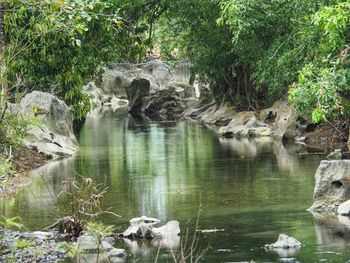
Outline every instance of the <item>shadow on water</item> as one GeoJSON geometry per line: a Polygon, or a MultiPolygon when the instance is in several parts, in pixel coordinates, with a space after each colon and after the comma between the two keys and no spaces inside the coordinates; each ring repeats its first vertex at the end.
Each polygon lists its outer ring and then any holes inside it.
{"type": "MultiPolygon", "coordinates": [[[[268,138],[244,139],[240,140],[218,138],[216,134],[201,125],[187,122],[154,122],[144,118],[137,118],[107,111],[94,111],[86,121],[80,133],[80,150],[75,156],[46,165],[33,172],[33,182],[15,196],[0,201],[1,214],[10,217],[19,214],[28,228],[38,230],[54,222],[58,216],[56,203],[52,196],[58,195],[64,186],[64,181],[70,180],[78,174],[110,187],[101,206],[105,208],[112,207],[112,212],[122,215],[122,219],[106,215],[100,218],[104,223],[115,225],[118,233],[124,231],[128,226],[129,219],[143,215],[159,218],[163,223],[173,220],[179,220],[182,229],[194,230],[199,203],[204,204],[199,225],[201,229],[220,229],[224,231],[200,233],[200,247],[205,248],[211,246],[202,262],[234,262],[254,260],[256,262],[278,262],[287,258],[296,262],[317,262],[325,259],[329,262],[343,262],[350,254],[347,248],[349,237],[348,227],[337,224],[335,219],[315,220],[311,214],[305,211],[313,202],[314,174],[322,156],[303,154],[308,152],[300,145],[284,145],[268,138]],[[262,247],[266,244],[275,242],[280,233],[285,233],[296,238],[306,245],[299,251],[287,254],[276,251],[267,251],[262,247]]],[[[147,243],[133,242],[118,242],[118,247],[124,247],[143,262],[154,262],[160,240],[154,240],[147,243]]],[[[159,262],[171,261],[170,247],[175,250],[180,240],[163,240],[161,246],[159,262]]],[[[132,258],[126,261],[132,262],[132,258]]]]}

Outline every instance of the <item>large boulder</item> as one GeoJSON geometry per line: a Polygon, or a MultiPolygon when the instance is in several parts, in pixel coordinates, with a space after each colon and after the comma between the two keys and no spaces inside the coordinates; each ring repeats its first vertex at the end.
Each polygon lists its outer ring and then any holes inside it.
{"type": "Polygon", "coordinates": [[[241,112],[234,115],[228,126],[223,127],[219,129],[219,134],[225,137],[253,137],[272,136],[272,130],[268,126],[268,125],[258,120],[255,112],[241,112]]]}
{"type": "Polygon", "coordinates": [[[179,118],[182,114],[185,108],[185,106],[180,99],[176,94],[174,90],[169,89],[167,90],[160,90],[153,94],[143,99],[143,106],[141,111],[147,116],[152,119],[156,119],[173,120],[179,118]]]}
{"type": "Polygon", "coordinates": [[[68,106],[61,100],[51,94],[37,91],[33,91],[32,93],[26,95],[20,102],[20,111],[27,115],[29,117],[39,120],[38,125],[30,125],[28,128],[28,133],[24,140],[26,146],[35,148],[49,157],[54,158],[72,156],[79,148],[77,140],[73,132],[73,117],[68,106]]]}
{"type": "Polygon", "coordinates": [[[136,114],[146,113],[151,117],[159,117],[162,119],[172,119],[181,115],[184,109],[183,101],[194,99],[196,95],[195,89],[191,83],[190,67],[188,62],[181,63],[174,68],[172,68],[160,60],[154,60],[148,62],[135,65],[127,64],[117,64],[106,70],[102,77],[101,89],[111,97],[122,98],[126,97],[129,101],[129,111],[136,114]]]}
{"type": "Polygon", "coordinates": [[[107,94],[114,95],[119,98],[127,98],[127,93],[126,88],[127,90],[135,79],[145,79],[149,81],[150,85],[150,90],[154,91],[157,90],[162,89],[168,85],[171,81],[171,68],[163,62],[159,60],[152,61],[136,65],[130,64],[116,64],[111,67],[106,69],[102,77],[101,87],[107,94]]]}
{"type": "Polygon", "coordinates": [[[299,116],[288,100],[288,96],[286,95],[279,100],[274,103],[272,107],[271,107],[260,112],[260,118],[261,120],[267,123],[271,123],[274,131],[274,135],[283,138],[292,140],[296,137],[300,136],[302,131],[305,127],[305,123],[299,116]]]}
{"type": "Polygon", "coordinates": [[[314,203],[310,209],[311,211],[320,212],[327,212],[336,213],[339,205],[350,199],[350,160],[331,160],[329,161],[322,161],[318,168],[315,176],[316,182],[314,193],[314,203]]]}

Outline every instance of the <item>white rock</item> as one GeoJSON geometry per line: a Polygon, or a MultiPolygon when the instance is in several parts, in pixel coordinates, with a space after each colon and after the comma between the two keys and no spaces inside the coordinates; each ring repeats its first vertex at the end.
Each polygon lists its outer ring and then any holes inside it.
{"type": "Polygon", "coordinates": [[[285,234],[280,234],[277,241],[274,243],[265,245],[265,247],[273,249],[278,248],[288,249],[291,248],[299,248],[303,246],[303,244],[296,239],[285,234]]]}
{"type": "Polygon", "coordinates": [[[346,201],[344,203],[340,204],[338,208],[337,213],[342,216],[349,216],[350,214],[350,200],[346,201]]]}

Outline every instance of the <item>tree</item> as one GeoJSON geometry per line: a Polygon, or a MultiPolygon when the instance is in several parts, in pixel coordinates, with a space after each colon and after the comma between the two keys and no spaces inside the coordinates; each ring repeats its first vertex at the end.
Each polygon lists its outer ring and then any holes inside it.
{"type": "Polygon", "coordinates": [[[124,1],[78,0],[59,0],[55,1],[47,0],[14,0],[9,2],[9,10],[5,16],[6,49],[5,54],[6,70],[3,78],[4,82],[20,91],[31,89],[38,89],[55,93],[66,101],[71,108],[76,118],[83,118],[89,110],[90,105],[88,97],[81,92],[84,84],[90,79],[95,77],[101,67],[110,61],[133,60],[145,51],[142,41],[143,34],[147,29],[144,22],[149,14],[143,8],[149,9],[156,8],[158,1],[150,1],[141,0],[128,3],[124,1]]]}

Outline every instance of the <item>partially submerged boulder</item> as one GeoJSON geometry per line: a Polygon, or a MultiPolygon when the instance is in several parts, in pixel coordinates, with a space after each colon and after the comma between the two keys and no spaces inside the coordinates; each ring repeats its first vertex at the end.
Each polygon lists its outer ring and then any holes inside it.
{"type": "Polygon", "coordinates": [[[227,126],[220,128],[219,134],[225,137],[255,137],[272,136],[272,130],[268,126],[268,125],[263,122],[258,120],[255,112],[241,112],[234,115],[231,121],[227,126]]]}
{"type": "Polygon", "coordinates": [[[73,117],[67,104],[52,94],[36,91],[33,92],[26,95],[20,102],[20,111],[30,117],[38,119],[40,123],[36,126],[32,125],[28,126],[28,134],[24,140],[24,144],[29,147],[35,148],[46,155],[51,158],[65,157],[73,155],[79,148],[77,140],[73,132],[73,117]]]}
{"type": "Polygon", "coordinates": [[[266,248],[273,249],[287,249],[300,248],[304,245],[296,239],[285,234],[280,234],[277,241],[274,243],[265,245],[266,248]]]}
{"type": "Polygon", "coordinates": [[[144,238],[148,239],[159,238],[167,238],[171,236],[176,236],[180,234],[180,229],[178,221],[170,221],[164,226],[158,228],[153,226],[161,222],[159,219],[143,216],[138,218],[134,218],[129,221],[130,225],[127,230],[126,230],[120,235],[125,238],[144,238]]]}
{"type": "Polygon", "coordinates": [[[274,135],[281,138],[289,139],[293,139],[301,135],[302,131],[305,127],[305,123],[299,116],[288,100],[288,94],[279,99],[269,108],[262,111],[261,110],[260,117],[261,120],[267,123],[271,123],[274,131],[274,135]]]}
{"type": "Polygon", "coordinates": [[[327,212],[336,213],[339,205],[346,201],[350,199],[350,160],[331,160],[329,161],[323,160],[319,166],[315,175],[316,183],[314,191],[314,203],[310,209],[311,211],[322,212],[327,212]]]}

